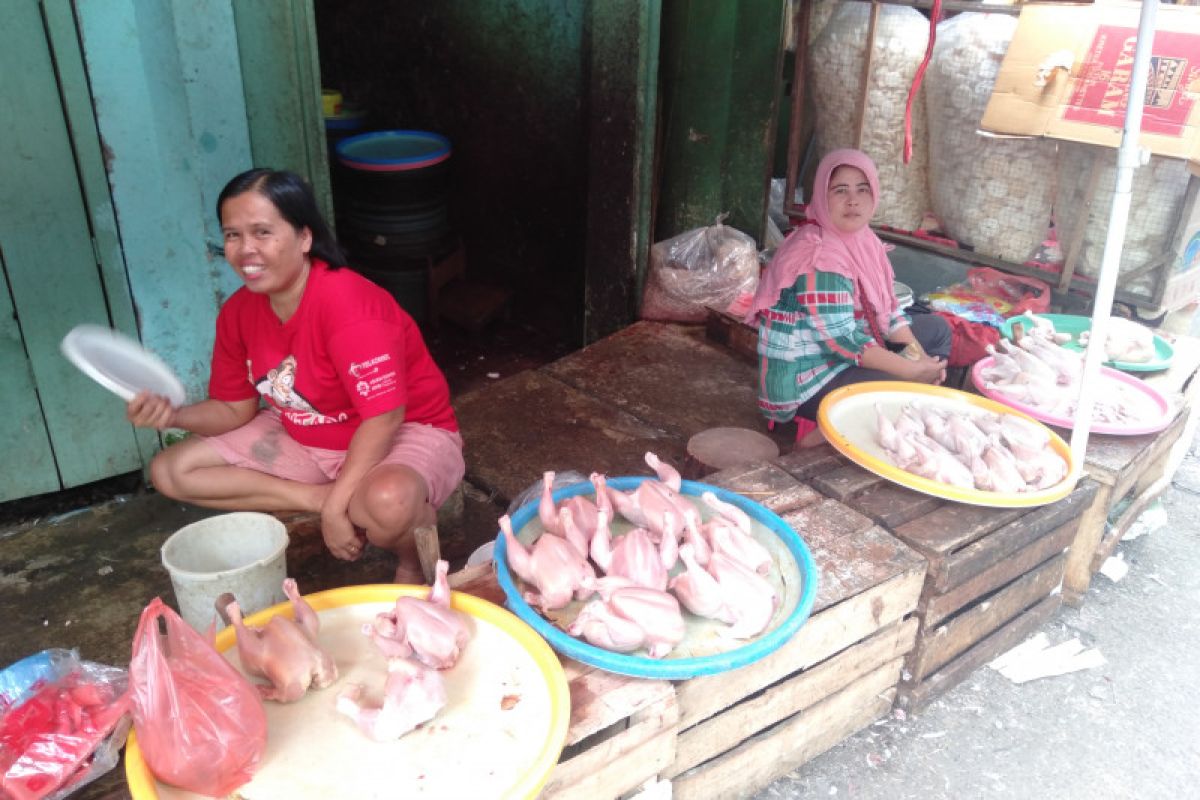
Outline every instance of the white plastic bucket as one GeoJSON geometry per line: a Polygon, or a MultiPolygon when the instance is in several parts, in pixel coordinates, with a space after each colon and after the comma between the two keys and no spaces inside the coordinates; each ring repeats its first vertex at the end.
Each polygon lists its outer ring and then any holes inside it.
{"type": "Polygon", "coordinates": [[[215,611],[214,602],[224,591],[233,593],[244,613],[249,614],[284,601],[282,583],[286,576],[286,550],[289,539],[285,525],[272,515],[255,512],[238,512],[218,515],[187,525],[174,533],[161,547],[161,559],[171,578],[181,617],[193,628],[203,633],[216,618],[218,630],[223,626],[215,611]]]}
{"type": "Polygon", "coordinates": [[[493,554],[495,541],[493,540],[485,543],[472,552],[464,565],[468,567],[488,563],[493,561],[493,554]]]}

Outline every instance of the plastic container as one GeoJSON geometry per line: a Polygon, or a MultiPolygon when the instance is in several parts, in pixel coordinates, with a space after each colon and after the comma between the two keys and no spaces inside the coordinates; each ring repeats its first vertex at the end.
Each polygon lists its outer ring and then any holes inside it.
{"type": "Polygon", "coordinates": [[[255,512],[236,512],[217,515],[188,525],[175,532],[161,547],[161,560],[170,575],[181,617],[193,628],[203,633],[215,619],[219,628],[224,627],[216,614],[214,602],[224,591],[233,593],[245,615],[285,601],[282,586],[286,573],[286,550],[289,539],[286,526],[272,515],[255,512]]]}

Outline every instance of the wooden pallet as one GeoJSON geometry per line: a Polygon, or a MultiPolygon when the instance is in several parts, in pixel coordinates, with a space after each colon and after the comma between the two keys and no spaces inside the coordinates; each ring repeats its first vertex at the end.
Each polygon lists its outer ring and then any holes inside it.
{"type": "Polygon", "coordinates": [[[794,638],[764,659],[735,671],[675,683],[680,717],[675,761],[664,770],[676,798],[714,798],[746,795],[804,763],[887,712],[891,705],[904,657],[912,647],[918,625],[911,615],[917,603],[925,569],[923,560],[868,519],[814,492],[778,467],[761,463],[708,475],[706,481],[753,497],[782,516],[805,540],[820,571],[817,599],[809,619],[794,638]]]}
{"type": "Polygon", "coordinates": [[[1014,644],[1053,613],[1060,606],[1059,588],[1065,564],[1064,552],[1073,539],[1081,511],[1089,505],[1099,489],[1095,481],[1085,480],[1065,499],[1039,508],[988,508],[945,501],[897,486],[855,465],[827,446],[794,452],[777,463],[828,497],[865,515],[926,558],[929,565],[916,614],[920,624],[914,646],[906,660],[904,678],[899,687],[898,703],[918,711],[981,665],[1014,644]]]}
{"type": "Polygon", "coordinates": [[[1195,429],[1196,419],[1193,409],[1200,392],[1200,381],[1192,380],[1200,367],[1200,340],[1180,335],[1174,342],[1175,354],[1169,371],[1142,377],[1172,402],[1178,411],[1171,424],[1160,433],[1133,437],[1094,435],[1089,438],[1085,460],[1085,472],[1101,485],[1092,503],[1084,512],[1066,562],[1063,590],[1064,602],[1080,606],[1090,585],[1091,578],[1114,551],[1124,535],[1142,512],[1168,486],[1195,429]]]}

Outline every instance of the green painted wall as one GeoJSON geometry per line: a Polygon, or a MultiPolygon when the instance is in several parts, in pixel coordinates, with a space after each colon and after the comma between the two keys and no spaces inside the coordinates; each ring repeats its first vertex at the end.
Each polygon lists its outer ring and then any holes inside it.
{"type": "Polygon", "coordinates": [[[762,241],[774,151],[780,93],[786,4],[778,0],[740,0],[736,4],[716,0],[665,0],[663,7],[661,166],[655,240],[661,240],[695,227],[711,224],[718,213],[729,213],[728,223],[762,241]]]}

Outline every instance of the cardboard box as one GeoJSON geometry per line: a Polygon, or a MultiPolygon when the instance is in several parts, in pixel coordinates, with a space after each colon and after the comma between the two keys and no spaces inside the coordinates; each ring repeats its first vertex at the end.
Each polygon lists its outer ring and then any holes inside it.
{"type": "MultiPolygon", "coordinates": [[[[991,133],[1042,136],[1116,147],[1120,144],[1131,77],[1140,11],[1140,3],[1113,3],[1067,6],[1033,3],[1022,8],[1018,26],[994,85],[981,127],[991,133]]],[[[1159,5],[1139,144],[1156,154],[1188,159],[1194,172],[1200,165],[1200,7],[1159,5]]]]}

